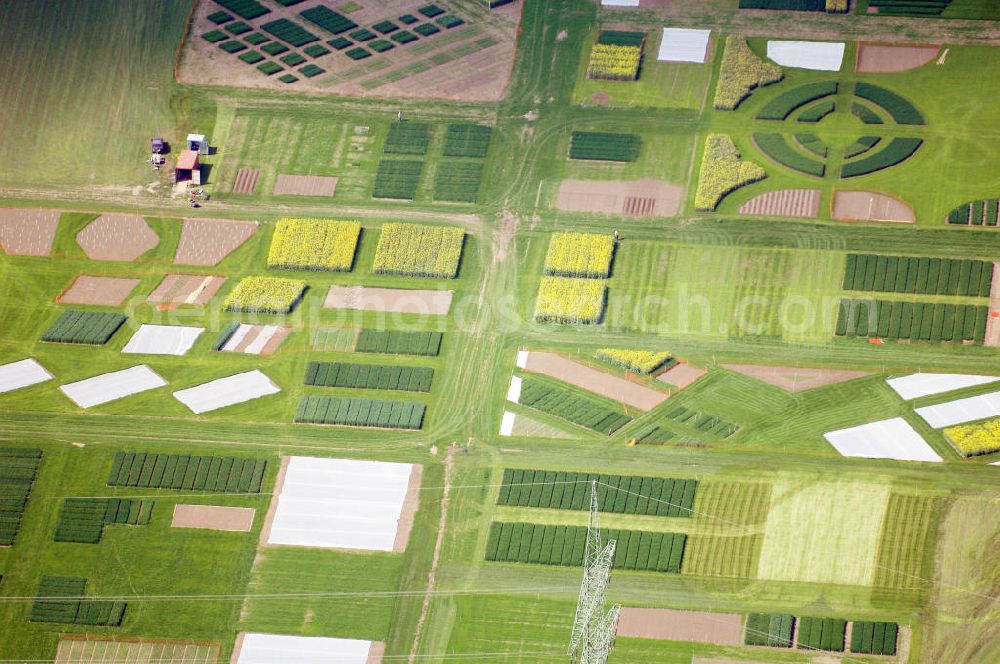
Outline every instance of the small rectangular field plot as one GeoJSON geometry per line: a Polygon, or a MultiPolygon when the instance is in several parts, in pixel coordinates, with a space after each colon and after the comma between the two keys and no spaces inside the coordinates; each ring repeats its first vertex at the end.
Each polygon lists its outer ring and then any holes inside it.
{"type": "Polygon", "coordinates": [[[669,397],[668,393],[659,391],[609,373],[603,372],[563,357],[554,353],[531,351],[526,353],[523,367],[526,371],[539,373],[576,386],[588,391],[629,405],[644,411],[649,411],[663,402],[669,397]]]}
{"type": "Polygon", "coordinates": [[[115,486],[209,492],[214,493],[260,493],[267,464],[266,459],[161,454],[121,451],[116,453],[107,483],[109,487],[115,486]]]}
{"type": "Polygon", "coordinates": [[[399,313],[409,313],[427,315],[448,315],[453,297],[453,290],[415,290],[332,285],[329,290],[324,302],[324,308],[332,308],[399,313]]]}
{"type": "Polygon", "coordinates": [[[218,661],[219,645],[210,643],[164,640],[114,639],[67,635],[60,638],[54,664],[113,664],[121,662],[132,664],[160,664],[170,662],[189,664],[214,664],[218,661]]]}
{"type": "Polygon", "coordinates": [[[574,131],[571,136],[569,158],[580,160],[591,160],[625,162],[633,162],[639,159],[641,148],[641,139],[638,135],[600,132],[574,131]]]}
{"type": "Polygon", "coordinates": [[[231,532],[249,532],[252,527],[256,509],[248,508],[202,505],[193,505],[177,504],[174,509],[171,525],[174,528],[189,528],[215,530],[231,532]]]}
{"type": "Polygon", "coordinates": [[[147,302],[156,303],[203,305],[209,303],[225,281],[225,277],[215,276],[171,274],[165,277],[156,288],[147,298],[147,302]]]}
{"type": "Polygon", "coordinates": [[[89,408],[167,385],[165,380],[144,364],[123,370],[99,375],[80,381],[64,385],[59,388],[68,398],[82,408],[89,408]]]}
{"type": "Polygon", "coordinates": [[[900,460],[938,462],[942,460],[915,430],[903,418],[893,418],[855,427],[825,433],[824,437],[844,456],[853,457],[893,459],[900,460]]]}
{"type": "Polygon", "coordinates": [[[0,487],[2,491],[0,503],[0,546],[13,546],[18,533],[23,512],[26,507],[37,472],[42,459],[42,450],[33,448],[0,447],[0,487]]]}
{"type": "Polygon", "coordinates": [[[172,326],[144,324],[135,333],[123,349],[121,353],[130,354],[149,354],[183,356],[189,351],[205,328],[200,327],[172,326]]]}
{"type": "Polygon", "coordinates": [[[305,384],[310,386],[384,390],[393,390],[417,392],[429,392],[435,371],[428,367],[419,367],[363,364],[334,362],[311,362],[307,365],[305,384]]]}
{"type": "Polygon", "coordinates": [[[247,168],[243,167],[238,169],[233,185],[232,192],[236,194],[253,194],[260,176],[260,171],[257,169],[247,168]]]}
{"type": "Polygon", "coordinates": [[[917,413],[933,428],[941,428],[992,417],[1000,416],[1000,391],[986,394],[915,409],[917,413]]]}
{"type": "Polygon", "coordinates": [[[442,332],[432,331],[404,331],[363,328],[357,336],[352,350],[361,353],[401,354],[435,356],[439,354],[443,336],[442,332]]]}
{"type": "Polygon", "coordinates": [[[0,394],[45,382],[54,377],[34,359],[29,358],[11,363],[0,365],[0,394]]]}
{"type": "Polygon", "coordinates": [[[492,128],[486,125],[464,124],[449,124],[447,130],[444,146],[442,152],[443,156],[456,157],[466,157],[483,158],[487,156],[492,134],[492,128]]]}
{"type": "Polygon", "coordinates": [[[56,234],[61,212],[51,210],[0,208],[0,246],[7,255],[40,256],[49,256],[56,234]]]}
{"type": "Polygon", "coordinates": [[[300,47],[319,40],[319,37],[303,28],[299,25],[287,19],[282,18],[262,24],[260,28],[264,31],[270,34],[275,38],[296,47],[300,47]]]}
{"type": "Polygon", "coordinates": [[[415,491],[410,492],[411,482],[419,487],[419,465],[326,458],[290,457],[282,484],[275,499],[274,518],[265,540],[266,544],[275,544],[326,548],[398,551],[404,550],[406,542],[398,542],[397,533],[400,521],[417,509],[415,491]]]}
{"type": "Polygon", "coordinates": [[[330,197],[334,195],[338,181],[336,177],[278,174],[273,191],[274,195],[286,195],[330,197]]]}
{"type": "Polygon", "coordinates": [[[194,387],[175,392],[174,396],[197,415],[277,393],[281,391],[267,376],[257,369],[216,380],[194,387]]]}
{"type": "Polygon", "coordinates": [[[998,381],[1000,377],[975,375],[957,374],[918,373],[885,380],[889,386],[903,399],[908,400],[917,398],[990,383],[998,381]]]}
{"type": "Polygon", "coordinates": [[[313,350],[323,351],[346,352],[354,351],[358,336],[358,332],[357,328],[349,327],[320,327],[315,329],[311,341],[311,346],[313,350]]]}
{"type": "Polygon", "coordinates": [[[297,423],[347,426],[392,429],[404,429],[417,430],[422,428],[427,407],[421,403],[405,401],[359,398],[348,398],[317,396],[302,396],[299,401],[294,418],[297,423]]]}
{"type": "Polygon", "coordinates": [[[767,41],[767,57],[779,65],[785,67],[824,71],[839,71],[842,65],[845,49],[845,44],[841,42],[837,43],[806,41],[767,41]]]}
{"type": "Polygon", "coordinates": [[[216,350],[256,355],[272,355],[278,348],[290,332],[287,326],[235,324],[223,332],[216,344],[216,350]]]}
{"type": "Polygon", "coordinates": [[[334,662],[338,664],[363,664],[380,661],[377,653],[382,651],[381,643],[361,640],[321,637],[308,637],[253,633],[244,633],[237,640],[238,651],[234,664],[275,664],[279,662],[293,662],[297,664],[326,664],[334,662]]]}
{"type": "Polygon", "coordinates": [[[449,160],[440,162],[437,169],[434,186],[434,199],[444,201],[473,203],[477,200],[483,172],[483,166],[482,162],[449,160]]]}
{"type": "Polygon", "coordinates": [[[665,609],[626,607],[621,610],[616,636],[675,641],[680,641],[732,646],[739,646],[743,644],[743,633],[742,616],[734,613],[714,613],[665,609]]]}
{"type": "Polygon", "coordinates": [[[73,282],[70,286],[57,297],[57,302],[64,304],[80,304],[89,305],[120,306],[139,284],[139,279],[116,278],[80,275],[73,282]]]}
{"type": "Polygon", "coordinates": [[[664,28],[657,58],[658,61],[705,63],[711,30],[671,28],[664,28]]]}
{"type": "Polygon", "coordinates": [[[392,159],[384,159],[379,162],[376,173],[372,194],[373,198],[412,200],[416,195],[424,162],[416,160],[392,159]]]}

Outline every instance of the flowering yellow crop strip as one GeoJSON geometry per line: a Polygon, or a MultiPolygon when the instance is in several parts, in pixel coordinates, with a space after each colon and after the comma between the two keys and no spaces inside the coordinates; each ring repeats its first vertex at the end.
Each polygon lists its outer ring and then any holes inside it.
{"type": "Polygon", "coordinates": [[[638,76],[642,53],[641,47],[596,43],[592,48],[590,59],[587,72],[587,77],[593,79],[618,80],[635,80],[638,76]]]}
{"type": "Polygon", "coordinates": [[[545,261],[544,269],[545,275],[605,278],[609,276],[614,249],[614,236],[584,233],[560,232],[551,236],[545,261]]]}
{"type": "Polygon", "coordinates": [[[767,175],[763,168],[754,163],[740,159],[740,155],[733,141],[727,135],[711,134],[707,137],[695,199],[696,210],[711,211],[716,208],[724,196],[738,188],[765,179],[767,175]]]}
{"type": "Polygon", "coordinates": [[[597,358],[628,370],[644,374],[651,373],[669,361],[671,357],[668,353],[649,351],[604,348],[598,350],[596,354],[597,358]]]}
{"type": "Polygon", "coordinates": [[[307,284],[301,281],[281,278],[259,277],[246,277],[241,280],[225,300],[224,306],[227,311],[232,311],[281,314],[290,312],[302,296],[307,284]]]}
{"type": "Polygon", "coordinates": [[[848,0],[826,0],[826,12],[831,13],[846,13],[848,10],[848,0]]]}
{"type": "Polygon", "coordinates": [[[267,266],[273,268],[342,271],[348,271],[352,269],[361,227],[357,221],[340,221],[316,219],[281,219],[277,223],[268,255],[267,266]]]}
{"type": "Polygon", "coordinates": [[[599,323],[602,319],[606,300],[607,280],[557,277],[542,277],[534,317],[537,322],[581,323],[599,323]]]}
{"type": "Polygon", "coordinates": [[[762,60],[751,50],[744,37],[731,35],[727,39],[714,99],[714,108],[721,110],[734,110],[755,88],[775,83],[783,79],[783,73],[780,67],[762,60]]]}
{"type": "Polygon", "coordinates": [[[993,453],[1000,450],[1000,417],[982,422],[945,428],[944,433],[947,438],[964,457],[993,453]]]}
{"type": "Polygon", "coordinates": [[[377,273],[424,277],[453,278],[457,275],[464,242],[464,229],[452,227],[397,223],[387,223],[382,227],[373,263],[373,271],[377,273]]]}

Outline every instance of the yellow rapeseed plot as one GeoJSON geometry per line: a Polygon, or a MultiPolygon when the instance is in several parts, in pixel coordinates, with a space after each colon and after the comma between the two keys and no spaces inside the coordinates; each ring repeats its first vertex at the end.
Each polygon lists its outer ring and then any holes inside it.
{"type": "Polygon", "coordinates": [[[593,45],[587,72],[587,77],[593,79],[618,80],[635,80],[638,76],[642,52],[641,47],[597,43],[593,45]]]}
{"type": "Polygon", "coordinates": [[[387,223],[382,227],[373,264],[373,271],[377,273],[425,277],[454,278],[457,274],[464,242],[464,230],[460,228],[400,223],[387,223]]]}
{"type": "Polygon", "coordinates": [[[744,37],[731,35],[727,39],[714,99],[714,108],[721,110],[734,110],[755,88],[775,83],[783,79],[783,70],[776,65],[763,61],[751,50],[744,37]]]}
{"type": "Polygon", "coordinates": [[[267,262],[268,268],[344,271],[348,271],[352,269],[361,226],[357,221],[340,221],[317,219],[294,219],[286,218],[278,221],[270,246],[267,262]]]}
{"type": "Polygon", "coordinates": [[[614,238],[610,235],[568,232],[557,232],[551,236],[545,261],[544,270],[546,275],[605,278],[609,275],[614,251],[614,238]]]}
{"type": "Polygon", "coordinates": [[[306,287],[305,283],[301,281],[281,278],[256,276],[242,279],[225,300],[224,306],[227,311],[234,311],[264,313],[289,313],[301,297],[306,287]]]}
{"type": "Polygon", "coordinates": [[[542,277],[534,315],[537,322],[583,323],[599,323],[602,319],[606,300],[607,280],[558,277],[542,277]]]}
{"type": "Polygon", "coordinates": [[[943,430],[946,436],[963,456],[972,456],[991,453],[1000,450],[1000,417],[983,422],[950,427],[943,430]]]}
{"type": "Polygon", "coordinates": [[[598,350],[596,354],[597,358],[628,370],[644,374],[652,373],[672,359],[668,353],[661,352],[604,348],[598,350]]]}
{"type": "Polygon", "coordinates": [[[695,198],[696,209],[702,211],[713,211],[725,195],[741,187],[765,179],[767,175],[763,168],[752,162],[741,160],[739,152],[729,136],[711,133],[707,138],[695,198]]]}
{"type": "Polygon", "coordinates": [[[826,11],[829,13],[846,13],[848,10],[848,0],[826,0],[826,11]]]}

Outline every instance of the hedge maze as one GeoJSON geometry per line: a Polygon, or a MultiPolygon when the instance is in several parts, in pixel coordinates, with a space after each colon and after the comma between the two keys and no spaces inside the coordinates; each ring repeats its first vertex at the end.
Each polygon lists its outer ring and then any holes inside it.
{"type": "Polygon", "coordinates": [[[119,601],[87,600],[85,596],[88,579],[75,577],[42,576],[29,617],[30,622],[59,623],[92,626],[121,626],[127,603],[119,601]]]}
{"type": "Polygon", "coordinates": [[[42,451],[38,449],[5,447],[0,449],[0,546],[12,546],[15,542],[26,505],[42,459],[42,451]]]}
{"type": "Polygon", "coordinates": [[[41,337],[42,342],[94,345],[102,345],[108,342],[115,333],[127,320],[126,316],[116,313],[70,310],[62,312],[57,320],[41,337]]]}
{"type": "Polygon", "coordinates": [[[354,347],[355,352],[387,354],[402,354],[428,356],[435,356],[439,354],[443,336],[442,332],[416,332],[363,328],[360,332],[354,347]]]}
{"type": "Polygon", "coordinates": [[[865,254],[849,254],[846,262],[843,285],[844,290],[880,292],[948,295],[955,296],[986,297],[990,296],[994,265],[990,262],[967,259],[948,259],[899,256],[885,256],[865,254]]]}
{"type": "Polygon", "coordinates": [[[954,209],[947,217],[947,224],[960,225],[989,226],[996,227],[998,223],[998,208],[1000,204],[997,199],[989,199],[973,201],[962,205],[954,209]]]}
{"type": "Polygon", "coordinates": [[[523,378],[520,403],[605,435],[609,436],[633,419],[618,411],[615,407],[581,395],[570,389],[545,382],[533,377],[523,378]]]}
{"type": "Polygon", "coordinates": [[[581,510],[589,510],[592,483],[596,482],[598,505],[601,512],[671,517],[690,517],[698,484],[696,480],[565,472],[505,468],[496,504],[523,507],[581,510]]]}
{"type": "Polygon", "coordinates": [[[815,650],[842,652],[845,646],[845,639],[846,621],[842,619],[828,618],[802,617],[799,621],[799,627],[797,641],[797,647],[815,650]]]}
{"type": "Polygon", "coordinates": [[[112,498],[105,499],[67,498],[62,505],[54,536],[54,541],[96,544],[101,540],[105,525],[117,524],[128,525],[145,525],[149,523],[154,502],[150,501],[112,498]]]}
{"type": "Polygon", "coordinates": [[[373,399],[312,396],[302,396],[299,402],[294,418],[295,422],[302,423],[417,430],[422,428],[426,406],[420,403],[373,399]]]}
{"type": "Polygon", "coordinates": [[[111,486],[119,486],[158,489],[195,490],[213,493],[260,493],[267,464],[267,460],[246,458],[179,455],[120,451],[116,453],[107,484],[111,486]]]}
{"type": "Polygon", "coordinates": [[[983,343],[989,310],[984,306],[874,300],[841,299],[835,333],[838,336],[893,339],[905,339],[937,342],[941,341],[983,343]]]}
{"type": "Polygon", "coordinates": [[[898,624],[890,622],[854,621],[850,645],[851,653],[895,656],[897,647],[898,624]]]}
{"type": "Polygon", "coordinates": [[[638,135],[632,134],[580,131],[573,131],[571,137],[569,159],[610,161],[623,162],[634,162],[639,158],[641,147],[641,139],[638,135]]]}
{"type": "Polygon", "coordinates": [[[747,616],[745,637],[744,641],[745,645],[791,648],[792,640],[795,622],[795,617],[788,614],[766,614],[752,613],[747,616]]]}
{"type": "MultiPolygon", "coordinates": [[[[587,527],[493,522],[487,542],[485,557],[487,561],[569,566],[582,566],[587,534],[587,527]]],[[[603,541],[616,540],[616,547],[613,567],[618,570],[653,571],[680,574],[687,536],[682,534],[610,529],[605,528],[601,530],[603,541]]]]}
{"type": "Polygon", "coordinates": [[[430,391],[434,373],[433,368],[359,364],[332,362],[310,362],[306,368],[305,385],[313,386],[424,392],[430,391]]]}

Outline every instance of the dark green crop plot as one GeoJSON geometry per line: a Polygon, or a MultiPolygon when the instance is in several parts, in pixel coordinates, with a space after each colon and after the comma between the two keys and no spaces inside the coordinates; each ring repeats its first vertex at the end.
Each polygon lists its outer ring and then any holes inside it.
{"type": "Polygon", "coordinates": [[[271,11],[256,0],[214,0],[221,6],[244,19],[251,20],[259,17],[271,11]]]}
{"type": "Polygon", "coordinates": [[[844,151],[844,159],[851,159],[864,153],[876,146],[882,139],[877,136],[863,136],[852,144],[846,147],[844,151]]]}
{"type": "Polygon", "coordinates": [[[775,133],[754,133],[753,138],[754,142],[761,151],[776,162],[793,170],[816,177],[823,177],[826,170],[825,163],[806,156],[797,151],[788,143],[787,139],[783,134],[775,133]]]}
{"type": "Polygon", "coordinates": [[[217,43],[224,40],[229,39],[227,35],[219,30],[212,30],[201,35],[203,39],[211,43],[217,43]]]}
{"type": "Polygon", "coordinates": [[[433,368],[330,362],[310,362],[307,367],[304,385],[328,387],[425,392],[430,391],[434,373],[433,368]]]}
{"type": "Polygon", "coordinates": [[[424,23],[413,28],[413,31],[422,36],[427,37],[440,32],[440,28],[430,23],[424,23]]]}
{"type": "Polygon", "coordinates": [[[387,354],[403,354],[429,356],[435,356],[439,354],[443,336],[441,332],[425,332],[403,331],[363,328],[360,332],[354,348],[355,352],[387,354]]]}
{"type": "Polygon", "coordinates": [[[422,428],[426,409],[425,405],[420,403],[374,399],[304,396],[300,399],[294,418],[294,422],[303,423],[418,430],[422,428]]]}
{"type": "Polygon", "coordinates": [[[394,48],[394,44],[390,41],[385,39],[378,39],[372,41],[367,44],[368,48],[378,53],[382,53],[394,48]]]}
{"type": "Polygon", "coordinates": [[[366,58],[371,57],[372,53],[364,48],[356,47],[349,50],[345,51],[346,56],[353,60],[360,60],[366,58]]]}
{"type": "Polygon", "coordinates": [[[865,124],[884,124],[882,118],[874,111],[863,104],[853,103],[850,111],[865,124]]]}
{"type": "Polygon", "coordinates": [[[952,0],[869,0],[869,7],[878,8],[878,16],[912,16],[916,17],[939,16],[950,4],[952,0]]]}
{"type": "Polygon", "coordinates": [[[638,135],[614,133],[577,131],[572,132],[569,155],[571,159],[629,162],[636,161],[639,157],[641,149],[641,139],[638,135]]]}
{"type": "Polygon", "coordinates": [[[825,143],[817,136],[813,134],[795,134],[795,139],[803,148],[821,158],[825,159],[828,155],[828,149],[825,143]]]}
{"type": "MultiPolygon", "coordinates": [[[[569,566],[579,567],[583,564],[587,531],[586,527],[494,522],[491,526],[484,557],[487,561],[569,566]]],[[[662,533],[630,530],[602,529],[602,541],[616,540],[613,565],[616,570],[680,573],[686,542],[686,534],[662,533]]]]}
{"type": "Polygon", "coordinates": [[[337,35],[357,27],[357,24],[342,14],[323,5],[318,5],[300,13],[300,16],[332,34],[337,35]]]}
{"type": "Polygon", "coordinates": [[[797,644],[798,648],[838,652],[843,652],[845,645],[845,637],[846,621],[841,619],[827,618],[803,617],[799,620],[797,644]]]}
{"type": "Polygon", "coordinates": [[[405,25],[410,25],[419,22],[419,19],[411,14],[404,14],[397,19],[405,25]]]}
{"type": "Polygon", "coordinates": [[[115,457],[107,484],[111,486],[121,486],[158,489],[196,490],[214,493],[260,493],[267,462],[263,459],[162,454],[135,452],[118,452],[115,457]]]}
{"type": "Polygon", "coordinates": [[[278,80],[286,84],[290,84],[299,81],[298,77],[290,73],[286,73],[278,78],[278,80]]]}
{"type": "Polygon", "coordinates": [[[273,0],[278,4],[285,7],[293,6],[300,3],[305,0],[273,0]]]}
{"type": "Polygon", "coordinates": [[[414,160],[384,159],[379,162],[376,173],[372,195],[373,198],[383,198],[411,200],[415,197],[419,185],[423,162],[414,160]]]}
{"type": "Polygon", "coordinates": [[[225,26],[225,30],[231,34],[236,35],[240,35],[249,32],[253,30],[252,26],[242,21],[236,21],[225,26]]]}
{"type": "MultiPolygon", "coordinates": [[[[257,69],[266,75],[269,76],[273,75],[284,70],[285,69],[273,61],[269,61],[258,65],[257,69]]],[[[215,350],[221,350],[221,345],[219,348],[215,348],[215,350]]],[[[221,344],[224,345],[225,341],[221,344]]]]}
{"type": "Polygon", "coordinates": [[[124,315],[116,313],[95,312],[70,310],[64,311],[50,328],[42,335],[41,340],[45,342],[104,345],[127,320],[124,315]]]}
{"type": "Polygon", "coordinates": [[[837,94],[839,84],[835,81],[822,81],[796,87],[774,98],[765,105],[757,115],[757,119],[770,120],[784,120],[796,110],[813,101],[825,97],[837,94]]]}
{"type": "Polygon", "coordinates": [[[375,33],[365,28],[362,28],[350,33],[350,37],[356,41],[364,42],[369,41],[376,38],[378,36],[375,33]]]}
{"type": "Polygon", "coordinates": [[[411,32],[403,30],[391,35],[390,39],[395,42],[401,44],[406,44],[418,40],[418,37],[411,32]]]}
{"type": "Polygon", "coordinates": [[[647,35],[643,32],[613,30],[602,30],[599,35],[597,41],[599,44],[623,46],[642,46],[647,35]]]}
{"type": "Polygon", "coordinates": [[[325,73],[325,69],[321,68],[314,64],[308,64],[297,71],[307,78],[311,78],[319,75],[325,73]]]}
{"type": "Polygon", "coordinates": [[[303,28],[297,24],[287,19],[282,18],[260,25],[261,29],[270,34],[274,37],[296,47],[300,47],[315,41],[319,41],[319,37],[303,28]]]}
{"type": "Polygon", "coordinates": [[[331,47],[337,50],[343,50],[349,47],[354,43],[349,40],[343,37],[338,37],[338,38],[331,40],[327,42],[331,47]]]}
{"type": "Polygon", "coordinates": [[[898,137],[892,139],[884,148],[870,155],[857,160],[846,163],[841,170],[841,178],[847,178],[861,176],[877,172],[896,165],[904,161],[914,154],[923,145],[923,140],[919,138],[907,137],[898,137]]]}
{"type": "Polygon", "coordinates": [[[248,64],[255,64],[260,62],[265,59],[263,55],[256,51],[251,50],[244,53],[239,56],[240,60],[248,64]]]}
{"type": "Polygon", "coordinates": [[[233,16],[225,12],[220,10],[212,13],[207,16],[208,20],[217,25],[220,25],[233,20],[233,16]]]}
{"type": "Polygon", "coordinates": [[[819,122],[828,115],[834,112],[836,108],[836,103],[832,100],[828,100],[817,104],[802,112],[796,119],[801,122],[814,123],[819,122]]]}
{"type": "Polygon", "coordinates": [[[428,4],[416,10],[423,15],[429,18],[433,18],[440,15],[445,13],[445,10],[434,4],[428,4]]]}
{"type": "Polygon", "coordinates": [[[317,58],[321,57],[330,53],[330,50],[326,48],[320,44],[313,44],[303,49],[303,52],[307,55],[313,58],[317,58]]]}
{"type": "Polygon", "coordinates": [[[754,9],[779,10],[806,11],[825,11],[826,5],[825,0],[739,0],[739,8],[754,9]]]}
{"type": "Polygon", "coordinates": [[[261,50],[266,53],[273,56],[279,55],[288,51],[288,47],[278,42],[272,42],[261,46],[261,50]]]}
{"type": "Polygon", "coordinates": [[[598,505],[601,512],[671,517],[690,517],[698,482],[692,479],[677,479],[585,473],[513,469],[504,469],[497,505],[577,510],[589,510],[592,483],[596,482],[598,505]]]}
{"type": "Polygon", "coordinates": [[[435,22],[447,29],[451,29],[463,25],[466,21],[455,15],[449,14],[436,19],[435,22]]]}
{"type": "Polygon", "coordinates": [[[790,648],[792,644],[792,639],[795,622],[795,617],[787,614],[764,614],[752,613],[747,616],[745,637],[744,641],[746,645],[790,648]]]}
{"type": "Polygon", "coordinates": [[[969,341],[978,344],[983,343],[989,311],[987,306],[941,304],[872,300],[841,299],[835,333],[839,336],[870,338],[906,339],[936,342],[944,341],[955,342],[969,341]]]}
{"type": "Polygon", "coordinates": [[[293,52],[281,57],[280,60],[287,65],[292,67],[297,66],[306,62],[306,58],[300,54],[295,52],[293,52]]]}
{"type": "Polygon", "coordinates": [[[42,457],[41,449],[4,447],[0,449],[0,546],[13,546],[20,527],[21,519],[32,489],[42,457]]]}
{"type": "Polygon", "coordinates": [[[843,289],[861,291],[932,294],[957,296],[988,297],[990,293],[994,267],[992,262],[967,259],[946,259],[899,256],[884,256],[864,254],[848,254],[844,274],[843,289]]]}
{"type": "Polygon", "coordinates": [[[121,499],[113,498],[101,499],[79,498],[66,498],[63,503],[58,519],[54,536],[54,541],[96,544],[101,540],[105,525],[117,524],[128,525],[148,525],[154,502],[146,500],[121,499]]]}
{"type": "MultiPolygon", "coordinates": [[[[422,155],[426,153],[430,137],[430,127],[427,123],[419,122],[396,122],[391,124],[383,149],[384,153],[389,154],[422,155]]],[[[374,47],[374,42],[370,46],[374,47]]]]}
{"type": "Polygon", "coordinates": [[[578,394],[573,390],[541,381],[535,378],[527,377],[523,379],[520,403],[524,405],[541,411],[609,436],[633,419],[622,413],[612,406],[578,394]]]}
{"type": "Polygon", "coordinates": [[[237,53],[246,49],[248,47],[239,41],[231,40],[219,44],[220,48],[228,53],[233,54],[237,53]]]}
{"type": "Polygon", "coordinates": [[[890,114],[896,123],[904,125],[921,125],[925,124],[924,118],[911,102],[899,95],[887,89],[864,82],[857,82],[854,93],[859,97],[878,105],[890,114]]]}
{"type": "Polygon", "coordinates": [[[476,201],[480,187],[483,171],[483,166],[482,162],[458,161],[443,161],[438,164],[435,180],[433,198],[437,200],[472,203],[476,201]]]}
{"type": "Polygon", "coordinates": [[[255,32],[251,34],[244,37],[244,41],[252,45],[256,46],[264,43],[270,41],[268,37],[258,32],[255,32]]]}
{"type": "Polygon", "coordinates": [[[961,205],[950,212],[947,217],[947,223],[955,225],[998,226],[998,210],[1000,210],[1000,202],[996,199],[974,201],[961,205]]]}
{"type": "Polygon", "coordinates": [[[384,20],[372,26],[372,29],[377,32],[383,34],[389,34],[401,28],[388,20],[384,20]]]}
{"type": "Polygon", "coordinates": [[[854,621],[852,631],[850,650],[853,653],[895,656],[897,647],[898,624],[893,622],[882,622],[854,621]]]}
{"type": "Polygon", "coordinates": [[[464,157],[474,157],[481,158],[486,157],[489,149],[492,135],[492,127],[486,125],[468,124],[448,124],[444,146],[442,152],[443,156],[464,157]]]}
{"type": "Polygon", "coordinates": [[[76,577],[43,576],[40,581],[29,619],[33,622],[60,623],[93,626],[120,626],[124,617],[127,603],[118,601],[88,600],[85,596],[88,579],[76,577]]]}

